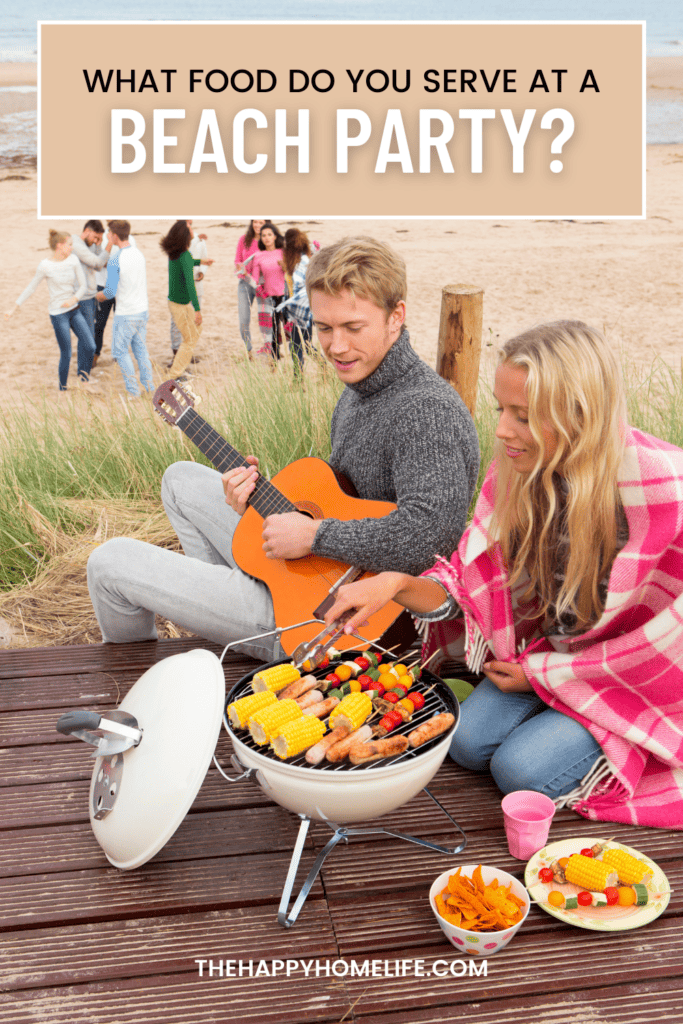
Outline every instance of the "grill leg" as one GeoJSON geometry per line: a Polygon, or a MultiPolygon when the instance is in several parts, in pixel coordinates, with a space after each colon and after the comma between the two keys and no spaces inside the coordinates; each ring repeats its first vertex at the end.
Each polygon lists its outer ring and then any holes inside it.
{"type": "Polygon", "coordinates": [[[463,830],[426,786],[424,791],[450,820],[459,832],[462,839],[458,846],[452,849],[406,834],[385,828],[347,828],[338,826],[331,822],[326,823],[334,830],[334,834],[316,858],[290,912],[288,913],[289,904],[300,861],[311,820],[306,815],[299,815],[301,823],[280,903],[278,914],[278,923],[286,928],[290,928],[295,922],[326,858],[341,840],[348,841],[348,836],[353,835],[386,834],[444,854],[455,855],[461,853],[466,847],[467,839],[463,830]]]}
{"type": "Polygon", "coordinates": [[[403,833],[382,827],[353,829],[354,828],[343,828],[339,829],[343,836],[375,834],[384,834],[425,847],[436,852],[454,855],[461,853],[466,848],[467,840],[465,833],[455,820],[426,786],[424,791],[450,820],[459,832],[462,839],[458,846],[452,849],[403,833]]]}
{"type": "Polygon", "coordinates": [[[346,838],[341,830],[337,830],[317,857],[302,887],[289,914],[288,907],[311,819],[305,815],[300,815],[301,823],[282,895],[278,912],[278,923],[285,928],[290,928],[295,922],[328,854],[333,850],[339,841],[346,838]]]}

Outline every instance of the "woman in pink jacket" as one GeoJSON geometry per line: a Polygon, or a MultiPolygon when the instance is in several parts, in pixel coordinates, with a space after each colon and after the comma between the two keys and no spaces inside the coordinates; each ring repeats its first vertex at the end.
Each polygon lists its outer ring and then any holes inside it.
{"type": "Polygon", "coordinates": [[[410,609],[426,630],[424,658],[465,654],[467,665],[486,676],[464,703],[450,753],[460,766],[491,773],[501,790],[534,789],[594,820],[683,829],[683,463],[683,450],[628,425],[625,395],[613,346],[597,331],[578,321],[564,321],[532,327],[503,345],[493,387],[499,413],[495,457],[484,481],[471,523],[455,552],[419,577],[390,572],[341,588],[327,619],[358,609],[344,626],[348,632],[392,598],[410,609]]]}
{"type": "Polygon", "coordinates": [[[240,238],[237,244],[235,259],[235,272],[239,278],[238,285],[238,312],[240,333],[248,354],[249,359],[253,359],[250,327],[251,307],[256,296],[259,315],[262,308],[262,299],[256,295],[256,285],[249,276],[251,259],[259,249],[260,230],[267,221],[267,218],[255,218],[250,221],[247,231],[240,238]]]}
{"type": "Polygon", "coordinates": [[[285,285],[282,250],[284,245],[284,239],[277,227],[267,221],[261,229],[258,250],[248,266],[256,288],[256,295],[263,300],[263,306],[259,311],[259,325],[263,336],[264,344],[257,354],[273,359],[280,359],[281,333],[281,315],[276,312],[276,308],[284,299],[285,285]]]}

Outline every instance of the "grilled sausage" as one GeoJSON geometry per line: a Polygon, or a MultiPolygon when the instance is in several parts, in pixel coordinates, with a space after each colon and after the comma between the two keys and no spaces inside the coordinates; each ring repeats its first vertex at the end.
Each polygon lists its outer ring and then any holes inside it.
{"type": "Polygon", "coordinates": [[[350,734],[347,726],[341,725],[329,732],[316,744],[308,749],[305,756],[307,762],[314,765],[322,761],[329,749],[340,741],[344,739],[350,734]]]}
{"type": "Polygon", "coordinates": [[[455,723],[455,718],[451,713],[443,712],[433,717],[415,729],[409,734],[408,738],[412,747],[417,747],[425,743],[429,740],[447,731],[455,723]]]}
{"type": "Polygon", "coordinates": [[[346,758],[351,748],[355,743],[364,741],[371,738],[372,734],[372,728],[368,725],[363,725],[345,738],[335,743],[332,747],[328,749],[326,757],[327,761],[333,763],[339,763],[346,758]]]}
{"type": "Polygon", "coordinates": [[[318,682],[317,678],[313,675],[309,674],[302,677],[296,680],[287,686],[278,695],[278,699],[285,699],[290,698],[294,699],[315,688],[318,682]]]}
{"type": "Polygon", "coordinates": [[[302,711],[304,715],[314,716],[318,718],[325,718],[340,702],[338,697],[330,697],[329,698],[313,704],[302,711]]]}
{"type": "Polygon", "coordinates": [[[401,754],[405,752],[409,745],[408,738],[402,734],[370,742],[354,743],[349,753],[349,760],[356,765],[375,760],[401,754]]]}
{"type": "Polygon", "coordinates": [[[305,709],[316,703],[323,701],[324,696],[321,690],[313,689],[304,694],[297,699],[296,702],[302,709],[305,709]]]}

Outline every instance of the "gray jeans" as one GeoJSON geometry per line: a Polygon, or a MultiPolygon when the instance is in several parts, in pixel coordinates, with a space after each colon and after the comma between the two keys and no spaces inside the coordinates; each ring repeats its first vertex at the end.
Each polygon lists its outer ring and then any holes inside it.
{"type": "MultiPolygon", "coordinates": [[[[192,462],[180,462],[171,466],[164,475],[161,494],[165,509],[182,545],[185,555],[130,538],[115,538],[95,549],[88,561],[87,572],[90,595],[104,641],[118,643],[156,639],[155,613],[209,640],[223,644],[271,630],[275,627],[269,588],[238,569],[232,556],[232,539],[239,517],[226,505],[220,473],[192,462]]],[[[280,644],[273,636],[234,648],[265,662],[285,657],[280,644]]]]}
{"type": "Polygon", "coordinates": [[[262,312],[263,300],[257,296],[255,287],[245,279],[241,278],[238,283],[238,313],[239,325],[241,337],[248,352],[252,350],[252,344],[250,326],[252,304],[256,298],[258,314],[262,312]]]}

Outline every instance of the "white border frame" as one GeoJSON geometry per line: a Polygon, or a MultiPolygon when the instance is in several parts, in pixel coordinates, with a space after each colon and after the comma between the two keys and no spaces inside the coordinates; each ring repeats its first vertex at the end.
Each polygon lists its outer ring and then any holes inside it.
{"type": "MultiPolygon", "coordinates": [[[[422,216],[401,214],[401,219],[418,221],[427,220],[453,221],[522,220],[549,221],[570,219],[588,221],[598,218],[611,221],[626,220],[634,221],[647,220],[646,172],[647,147],[646,142],[647,61],[646,50],[647,20],[510,20],[497,21],[460,20],[448,21],[386,20],[379,21],[307,20],[280,20],[268,21],[268,25],[291,26],[349,25],[360,26],[459,25],[463,26],[512,25],[569,26],[596,25],[640,26],[642,30],[642,71],[641,92],[642,112],[641,137],[641,213],[633,215],[585,214],[572,213],[515,215],[499,214],[467,215],[463,214],[422,216]]],[[[40,20],[37,25],[37,220],[83,218],[83,213],[43,215],[41,208],[41,76],[42,25],[90,25],[95,26],[118,25],[145,26],[168,25],[196,25],[200,26],[225,25],[248,25],[257,27],[263,23],[246,20],[201,20],[197,21],[159,20],[103,21],[67,20],[40,20]]],[[[308,211],[304,213],[273,211],[273,220],[292,220],[313,219],[346,221],[355,220],[394,220],[399,215],[332,215],[308,211]]],[[[229,219],[244,218],[242,213],[193,214],[190,210],[180,214],[176,211],[166,214],[159,213],[135,215],[138,220],[175,219],[180,216],[201,220],[221,217],[229,219]]]]}

